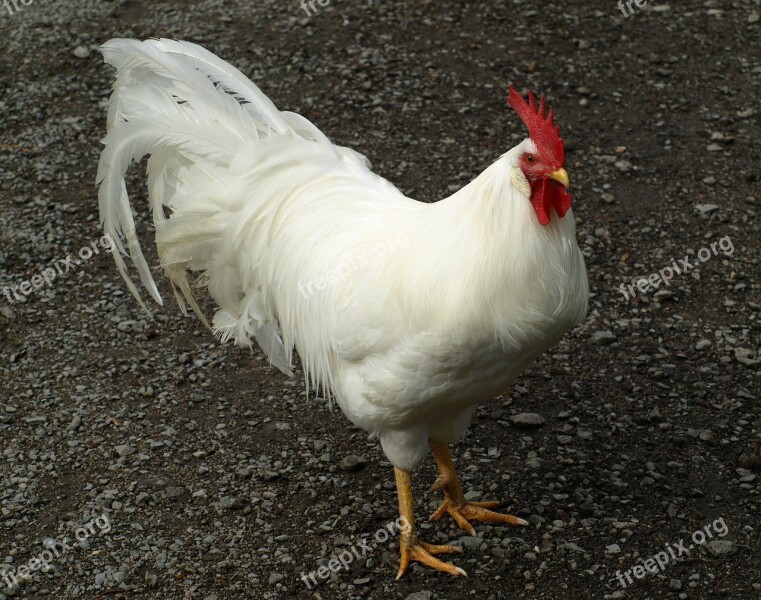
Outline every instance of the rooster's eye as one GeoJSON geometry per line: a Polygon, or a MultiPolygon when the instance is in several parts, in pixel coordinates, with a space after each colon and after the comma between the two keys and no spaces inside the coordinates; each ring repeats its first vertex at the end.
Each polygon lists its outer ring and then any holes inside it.
{"type": "Polygon", "coordinates": [[[534,155],[532,154],[526,154],[526,162],[530,165],[535,163],[536,161],[536,159],[534,155]]]}

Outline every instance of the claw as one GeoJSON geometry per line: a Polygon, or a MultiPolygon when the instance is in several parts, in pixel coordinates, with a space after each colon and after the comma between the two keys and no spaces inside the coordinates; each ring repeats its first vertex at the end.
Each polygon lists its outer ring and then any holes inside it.
{"type": "Polygon", "coordinates": [[[523,519],[511,515],[495,512],[487,509],[493,508],[499,505],[498,501],[476,502],[456,502],[446,496],[440,507],[430,517],[429,521],[438,521],[447,513],[457,522],[458,526],[472,536],[476,535],[475,530],[468,520],[498,523],[505,523],[513,525],[528,525],[529,523],[523,519]]]}
{"type": "Polygon", "coordinates": [[[462,553],[462,549],[458,547],[450,545],[438,545],[430,544],[418,540],[410,542],[403,541],[400,547],[401,559],[399,569],[395,579],[398,580],[405,574],[411,562],[416,561],[438,571],[445,572],[455,576],[463,576],[467,577],[467,573],[462,569],[450,563],[445,562],[435,557],[436,554],[458,553],[462,553]]]}
{"type": "Polygon", "coordinates": [[[429,489],[429,493],[433,492],[442,491],[446,487],[448,482],[446,478],[440,475],[434,482],[429,489]]]}

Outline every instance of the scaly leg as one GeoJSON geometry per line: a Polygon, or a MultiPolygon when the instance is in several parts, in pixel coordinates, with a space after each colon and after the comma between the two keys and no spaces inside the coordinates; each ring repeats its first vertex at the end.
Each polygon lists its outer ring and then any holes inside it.
{"type": "Polygon", "coordinates": [[[431,491],[443,490],[445,498],[442,504],[430,518],[431,521],[439,521],[446,512],[453,517],[459,526],[471,536],[475,536],[475,530],[469,522],[471,520],[518,525],[529,525],[526,521],[520,518],[510,515],[494,512],[489,509],[499,506],[500,502],[496,501],[480,502],[466,502],[461,486],[453,465],[450,452],[446,443],[429,440],[429,444],[431,448],[439,469],[440,475],[431,487],[431,491]]]}
{"type": "Polygon", "coordinates": [[[406,520],[408,526],[402,529],[400,543],[401,562],[396,578],[400,579],[406,572],[411,561],[417,561],[439,571],[447,572],[453,575],[466,575],[464,570],[449,563],[444,562],[434,557],[435,554],[454,553],[462,552],[461,548],[449,545],[437,545],[429,544],[418,539],[415,527],[414,509],[411,472],[395,468],[395,473],[399,503],[399,512],[401,517],[406,520]]]}

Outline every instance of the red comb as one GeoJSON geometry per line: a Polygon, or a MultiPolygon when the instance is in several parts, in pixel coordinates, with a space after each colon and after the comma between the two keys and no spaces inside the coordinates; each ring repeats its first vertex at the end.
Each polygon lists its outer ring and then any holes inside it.
{"type": "Polygon", "coordinates": [[[539,106],[537,107],[533,93],[528,91],[529,103],[525,101],[519,92],[511,85],[509,89],[509,96],[507,100],[529,130],[530,137],[545,160],[554,166],[563,167],[565,158],[564,144],[558,127],[553,124],[554,112],[550,109],[549,114],[545,117],[545,99],[541,96],[539,106]]]}

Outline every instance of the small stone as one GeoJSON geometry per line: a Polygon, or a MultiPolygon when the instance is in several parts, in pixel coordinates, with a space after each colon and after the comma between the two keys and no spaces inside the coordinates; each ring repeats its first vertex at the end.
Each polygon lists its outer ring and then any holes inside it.
{"type": "Polygon", "coordinates": [[[617,544],[611,544],[606,546],[606,553],[609,554],[617,554],[621,552],[621,547],[617,544]]]}
{"type": "Polygon", "coordinates": [[[432,596],[432,592],[428,591],[419,591],[408,595],[404,600],[431,600],[432,596]]]}
{"type": "Polygon", "coordinates": [[[170,486],[166,488],[166,494],[168,498],[179,498],[186,495],[188,491],[185,487],[181,486],[170,486]]]}
{"type": "Polygon", "coordinates": [[[748,17],[747,23],[752,24],[759,22],[760,19],[761,21],[761,15],[757,12],[751,12],[748,17]]]}
{"type": "Polygon", "coordinates": [[[608,331],[596,331],[592,336],[592,342],[596,344],[606,346],[612,344],[617,338],[612,332],[608,331]]]}
{"type": "Polygon", "coordinates": [[[719,209],[718,205],[712,204],[696,204],[695,208],[699,213],[704,214],[709,214],[719,209]]]}
{"type": "Polygon", "coordinates": [[[124,332],[129,332],[133,331],[134,327],[135,321],[131,320],[125,320],[117,323],[117,330],[124,332]]]}
{"type": "Polygon", "coordinates": [[[702,350],[712,345],[712,341],[705,339],[701,339],[696,343],[695,348],[697,350],[702,350]]]}
{"type": "Polygon", "coordinates": [[[219,502],[219,508],[227,510],[235,509],[239,509],[243,506],[242,502],[236,498],[232,496],[223,496],[219,502]]]}
{"type": "Polygon", "coordinates": [[[456,540],[459,546],[465,548],[470,548],[475,549],[481,546],[484,541],[482,538],[475,536],[462,536],[456,540]]]}
{"type": "Polygon", "coordinates": [[[47,417],[43,415],[36,415],[34,416],[24,417],[24,422],[30,424],[38,424],[47,422],[47,417]]]}
{"type": "Polygon", "coordinates": [[[127,445],[119,445],[114,448],[115,452],[120,457],[125,457],[133,454],[137,451],[133,446],[127,445]]]}
{"type": "Polygon", "coordinates": [[[355,455],[347,455],[342,459],[340,463],[340,467],[344,470],[350,472],[356,472],[362,470],[366,465],[366,461],[362,457],[355,455]]]}
{"type": "Polygon", "coordinates": [[[278,582],[283,580],[285,576],[281,574],[276,572],[272,572],[269,577],[268,582],[271,585],[278,582]]]}
{"type": "Polygon", "coordinates": [[[744,454],[739,457],[738,461],[738,465],[743,468],[750,470],[754,470],[761,471],[761,455],[755,456],[747,454],[744,454]]]}
{"type": "Polygon", "coordinates": [[[519,413],[521,414],[514,415],[510,417],[511,422],[517,427],[538,427],[544,425],[546,421],[544,417],[536,413],[519,413]]]}
{"type": "Polygon", "coordinates": [[[719,152],[723,150],[723,148],[720,144],[714,143],[707,145],[706,151],[711,152],[719,152]]]}
{"type": "Polygon", "coordinates": [[[735,359],[742,364],[746,366],[752,367],[761,364],[761,357],[757,358],[754,357],[754,352],[749,349],[740,347],[735,349],[734,352],[735,359]]]}
{"type": "Polygon", "coordinates": [[[74,56],[78,58],[83,59],[88,58],[90,54],[90,50],[87,47],[83,46],[78,46],[73,52],[74,56]]]}
{"type": "Polygon", "coordinates": [[[713,556],[717,558],[723,558],[731,556],[737,552],[738,548],[736,544],[729,540],[715,540],[710,542],[706,545],[708,552],[713,556]]]}
{"type": "Polygon", "coordinates": [[[567,549],[573,552],[583,553],[587,552],[586,551],[575,543],[573,542],[567,542],[561,546],[560,547],[567,549]]]}

